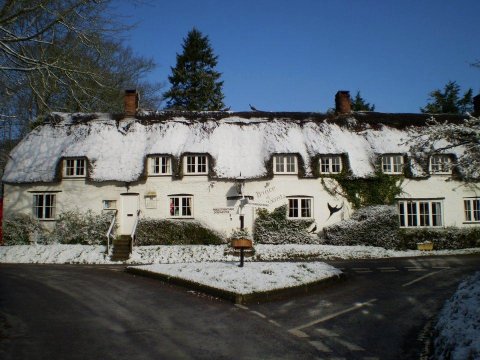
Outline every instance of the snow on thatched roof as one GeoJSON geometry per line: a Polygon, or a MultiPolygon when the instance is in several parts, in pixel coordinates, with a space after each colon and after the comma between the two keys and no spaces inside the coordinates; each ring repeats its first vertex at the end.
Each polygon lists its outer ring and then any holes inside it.
{"type": "Polygon", "coordinates": [[[294,117],[267,115],[245,116],[241,113],[224,113],[220,118],[183,116],[179,114],[155,119],[146,112],[137,118],[116,119],[106,114],[58,114],[52,114],[51,121],[34,129],[12,152],[4,174],[3,181],[9,183],[52,182],[57,180],[60,161],[66,157],[87,157],[89,164],[89,178],[93,181],[115,181],[130,182],[138,180],[145,172],[145,157],[155,154],[166,154],[178,159],[185,153],[208,153],[212,158],[214,176],[220,178],[236,178],[241,173],[244,178],[260,178],[268,175],[267,165],[274,153],[293,153],[301,155],[305,176],[312,176],[311,160],[316,156],[324,154],[348,154],[349,164],[352,175],[358,177],[368,177],[374,173],[377,155],[384,153],[408,153],[408,146],[404,144],[413,128],[382,124],[378,119],[372,123],[365,121],[363,113],[345,116],[340,120],[328,117],[318,118],[309,115],[294,117]]]}

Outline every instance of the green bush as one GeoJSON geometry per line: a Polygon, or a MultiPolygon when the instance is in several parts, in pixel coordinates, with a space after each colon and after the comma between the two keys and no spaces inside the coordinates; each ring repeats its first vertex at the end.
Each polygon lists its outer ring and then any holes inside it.
{"type": "Polygon", "coordinates": [[[51,235],[54,242],[65,244],[72,244],[95,245],[106,244],[106,234],[109,228],[112,218],[112,214],[108,213],[96,214],[89,210],[88,212],[82,213],[78,211],[69,211],[59,214],[55,228],[51,235]]]}
{"type": "Polygon", "coordinates": [[[287,219],[287,206],[285,205],[275,209],[270,213],[265,209],[259,209],[257,212],[257,217],[255,221],[253,234],[255,243],[262,244],[305,244],[318,243],[319,239],[307,232],[307,228],[313,224],[314,220],[293,220],[287,219]]]}
{"type": "Polygon", "coordinates": [[[432,241],[435,250],[452,249],[458,249],[480,247],[480,227],[465,228],[449,227],[436,229],[435,228],[415,229],[401,229],[399,233],[400,237],[400,242],[398,248],[403,249],[416,249],[417,245],[419,242],[432,241]]]}
{"type": "Polygon", "coordinates": [[[30,216],[23,214],[13,214],[3,218],[3,238],[5,245],[27,245],[31,243],[43,243],[47,239],[43,236],[44,230],[38,221],[30,216]]]}
{"type": "Polygon", "coordinates": [[[216,245],[225,243],[221,236],[212,230],[195,221],[175,220],[158,219],[144,218],[139,221],[136,234],[136,245],[216,245]]]}
{"type": "Polygon", "coordinates": [[[323,229],[325,240],[325,244],[338,245],[346,245],[350,246],[357,245],[362,245],[379,246],[388,249],[394,249],[399,247],[399,234],[398,215],[394,206],[384,205],[378,205],[361,208],[354,213],[351,218],[327,227],[323,229]]]}

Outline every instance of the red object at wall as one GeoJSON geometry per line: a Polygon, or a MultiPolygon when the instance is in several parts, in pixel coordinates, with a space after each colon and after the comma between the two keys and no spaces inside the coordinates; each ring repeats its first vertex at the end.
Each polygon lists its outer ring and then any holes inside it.
{"type": "Polygon", "coordinates": [[[3,227],[2,229],[3,221],[3,198],[0,198],[0,245],[2,245],[4,244],[3,239],[3,227]]]}

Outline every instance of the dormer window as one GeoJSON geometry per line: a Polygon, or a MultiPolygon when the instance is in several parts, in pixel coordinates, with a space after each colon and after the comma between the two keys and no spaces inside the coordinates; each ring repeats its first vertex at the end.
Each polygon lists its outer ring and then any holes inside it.
{"type": "Polygon", "coordinates": [[[149,168],[151,176],[152,175],[171,175],[171,158],[167,156],[154,156],[149,158],[150,163],[149,168]]]}
{"type": "Polygon", "coordinates": [[[451,169],[452,163],[451,158],[449,155],[441,154],[435,154],[437,155],[432,155],[430,159],[430,173],[435,174],[451,174],[451,169]]]}
{"type": "Polygon", "coordinates": [[[86,171],[86,163],[85,159],[75,159],[71,158],[73,159],[65,159],[64,162],[64,174],[63,172],[64,177],[85,177],[86,171]]]}
{"type": "Polygon", "coordinates": [[[333,155],[329,156],[322,156],[320,159],[320,173],[323,174],[337,174],[341,172],[342,170],[342,159],[340,155],[333,155]]]}
{"type": "Polygon", "coordinates": [[[204,174],[208,174],[208,163],[207,156],[205,155],[187,155],[184,164],[184,170],[185,174],[194,174],[199,175],[204,174]]]}
{"type": "Polygon", "coordinates": [[[294,155],[275,155],[273,159],[274,174],[296,174],[297,172],[297,157],[294,155]]]}
{"type": "Polygon", "coordinates": [[[402,174],[403,172],[404,163],[404,159],[403,155],[383,155],[381,159],[382,172],[386,174],[402,174]]]}

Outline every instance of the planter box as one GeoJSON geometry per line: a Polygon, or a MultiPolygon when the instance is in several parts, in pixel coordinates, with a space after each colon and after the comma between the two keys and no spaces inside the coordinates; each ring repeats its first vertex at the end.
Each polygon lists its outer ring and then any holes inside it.
{"type": "Polygon", "coordinates": [[[252,247],[252,240],[248,239],[245,239],[241,238],[243,239],[235,239],[231,240],[231,246],[235,249],[251,249],[252,247]]]}
{"type": "Polygon", "coordinates": [[[433,249],[433,242],[423,242],[421,243],[417,243],[417,249],[423,251],[432,251],[433,249]]]}

